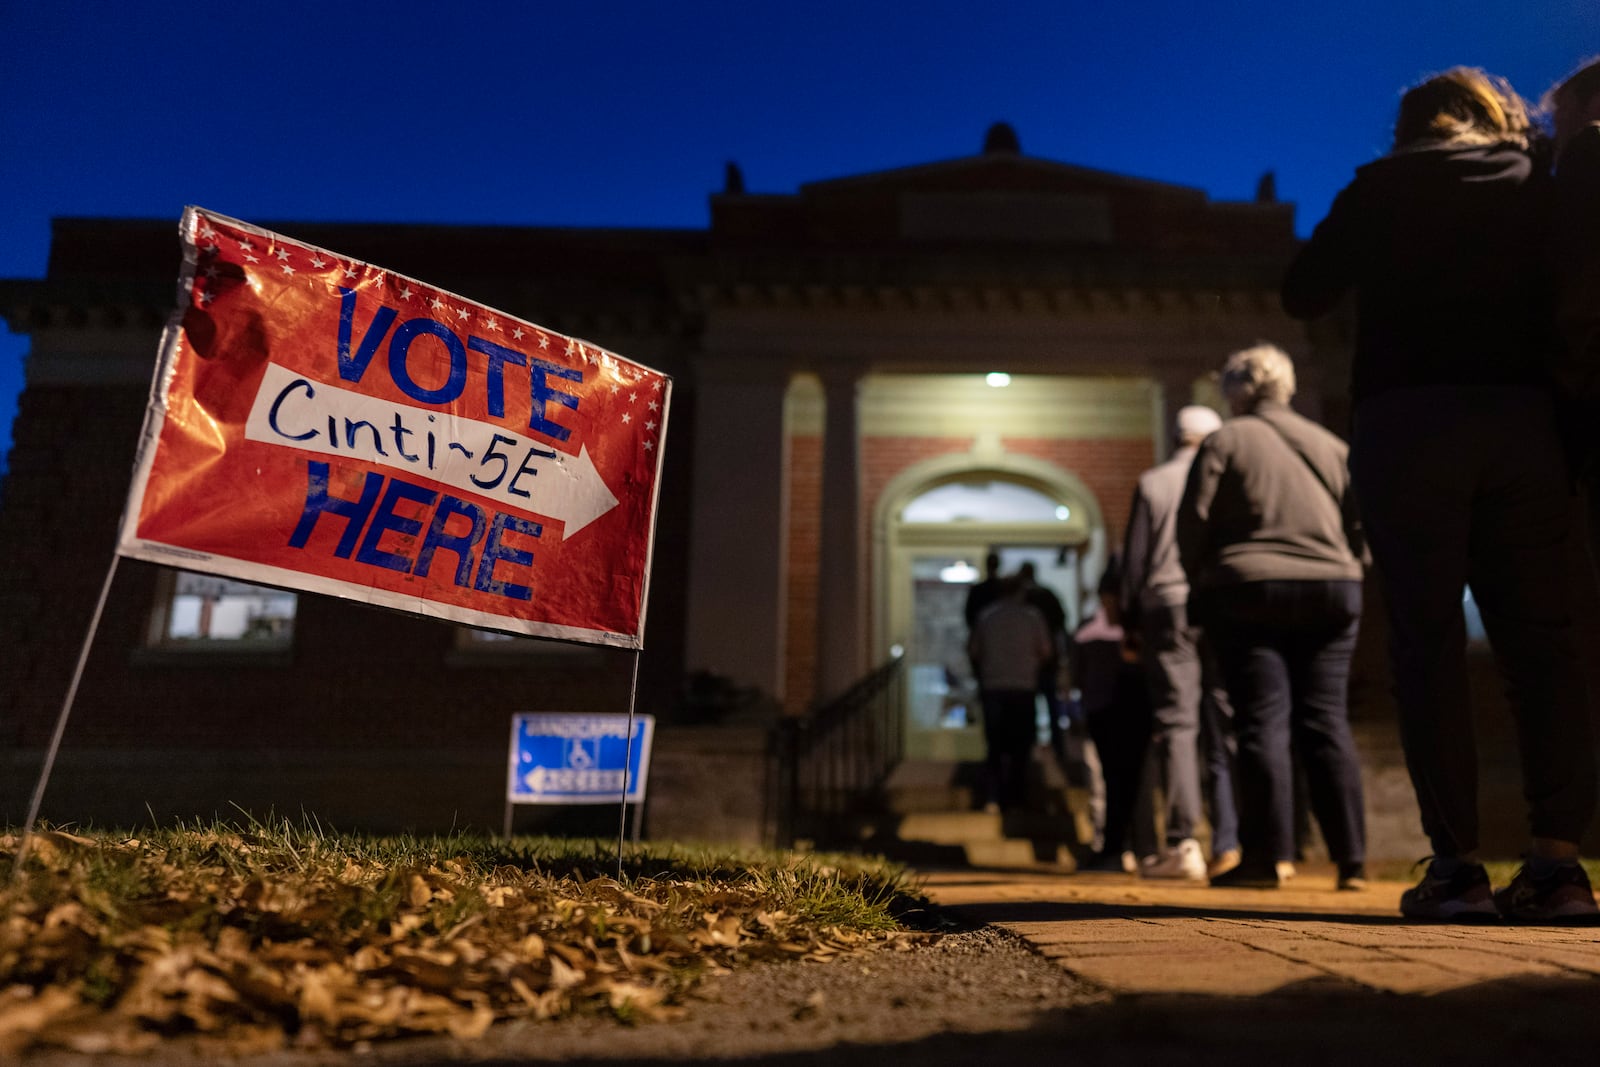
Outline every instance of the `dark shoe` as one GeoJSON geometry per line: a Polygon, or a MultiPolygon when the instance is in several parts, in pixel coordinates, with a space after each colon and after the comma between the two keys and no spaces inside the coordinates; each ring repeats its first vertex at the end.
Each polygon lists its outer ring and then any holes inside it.
{"type": "Polygon", "coordinates": [[[1441,921],[1494,921],[1498,916],[1486,869],[1479,863],[1462,862],[1450,876],[1442,876],[1436,871],[1436,861],[1429,865],[1418,885],[1403,892],[1400,904],[1401,914],[1408,918],[1441,921]]]}
{"type": "Polygon", "coordinates": [[[1339,863],[1338,868],[1336,887],[1337,891],[1361,891],[1368,888],[1368,881],[1364,864],[1360,863],[1339,863]]]}
{"type": "Polygon", "coordinates": [[[1078,873],[1107,873],[1124,874],[1128,873],[1126,862],[1122,852],[1108,849],[1095,854],[1085,861],[1078,869],[1078,873]]]}
{"type": "Polygon", "coordinates": [[[1564,922],[1592,920],[1600,915],[1586,872],[1578,863],[1560,864],[1544,878],[1535,879],[1526,864],[1521,868],[1508,886],[1494,894],[1493,901],[1500,915],[1509,921],[1529,923],[1564,922]]]}
{"type": "Polygon", "coordinates": [[[1220,873],[1210,879],[1210,886],[1216,888],[1278,889],[1282,883],[1278,866],[1262,867],[1246,860],[1231,869],[1220,873]]]}

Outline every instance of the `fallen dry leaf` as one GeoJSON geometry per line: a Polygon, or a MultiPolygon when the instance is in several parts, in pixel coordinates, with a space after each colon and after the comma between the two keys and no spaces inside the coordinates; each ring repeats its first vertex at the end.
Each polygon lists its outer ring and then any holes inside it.
{"type": "Polygon", "coordinates": [[[28,986],[13,986],[8,988],[0,999],[0,1051],[14,1053],[26,1048],[32,1041],[32,1036],[60,1018],[81,1011],[81,999],[65,987],[51,986],[37,993],[28,986]]]}
{"type": "MultiPolygon", "coordinates": [[[[644,878],[626,886],[609,877],[560,877],[507,865],[479,868],[467,855],[403,865],[353,859],[311,840],[288,852],[254,835],[203,831],[106,840],[48,831],[23,889],[0,890],[0,1056],[48,1045],[88,1054],[143,1051],[170,1033],[187,1033],[216,1057],[277,1049],[347,1048],[405,1033],[447,1033],[464,1040],[479,1036],[499,1018],[547,1019],[589,1006],[630,1018],[667,1018],[692,982],[752,958],[830,959],[871,940],[853,931],[817,927],[733,879],[690,882],[644,878]]],[[[16,838],[0,836],[0,858],[15,854],[16,838]]]]}

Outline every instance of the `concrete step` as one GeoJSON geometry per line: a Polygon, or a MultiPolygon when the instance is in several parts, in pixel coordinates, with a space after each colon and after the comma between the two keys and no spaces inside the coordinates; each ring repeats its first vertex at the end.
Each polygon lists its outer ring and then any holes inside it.
{"type": "Polygon", "coordinates": [[[1021,839],[979,840],[948,844],[890,839],[874,839],[862,843],[860,847],[867,852],[923,869],[982,868],[1017,870],[1047,869],[1070,874],[1078,863],[1071,847],[1064,843],[1021,839]]]}
{"type": "Polygon", "coordinates": [[[1029,774],[1029,810],[1002,813],[977,810],[985,781],[983,764],[944,760],[908,760],[896,767],[883,787],[880,810],[835,822],[827,836],[839,847],[856,848],[922,866],[964,866],[1021,869],[1044,868],[1072,870],[1074,852],[1086,852],[1093,828],[1087,791],[1068,787],[1047,747],[1038,749],[1029,774]]]}
{"type": "Polygon", "coordinates": [[[978,811],[951,811],[859,816],[840,829],[852,847],[920,866],[963,866],[1030,869],[1045,866],[1065,870],[1074,870],[1074,850],[1082,851],[1076,821],[1071,815],[1036,812],[993,813],[978,811]]]}
{"type": "Polygon", "coordinates": [[[893,835],[903,840],[918,840],[941,844],[959,844],[969,840],[1000,840],[1004,838],[1001,814],[976,811],[931,811],[905,814],[893,822],[893,835]]]}
{"type": "MultiPolygon", "coordinates": [[[[979,806],[986,793],[986,771],[982,763],[969,761],[933,760],[907,760],[896,766],[882,788],[884,807],[889,812],[910,813],[971,810],[979,806]]],[[[1048,747],[1040,746],[1035,751],[1028,771],[1028,784],[1031,806],[1048,810],[1055,806],[1050,801],[1067,789],[1067,783],[1048,747]]]]}
{"type": "Polygon", "coordinates": [[[1044,866],[1056,867],[1066,873],[1077,869],[1071,849],[1064,844],[1009,839],[994,842],[976,841],[966,842],[963,846],[967,866],[995,868],[1028,869],[1044,866]]]}
{"type": "Polygon", "coordinates": [[[955,787],[902,788],[885,794],[885,807],[892,812],[909,814],[916,813],[939,813],[972,810],[976,805],[976,795],[972,789],[955,787]]]}
{"type": "Polygon", "coordinates": [[[896,837],[907,840],[921,840],[943,844],[1014,839],[1056,839],[1074,842],[1078,837],[1076,825],[1070,814],[1024,811],[1006,813],[974,811],[957,812],[928,812],[882,817],[876,821],[880,830],[891,830],[896,837]]]}
{"type": "Polygon", "coordinates": [[[982,768],[977,764],[935,760],[907,760],[896,766],[883,788],[884,806],[887,811],[901,813],[960,811],[970,810],[976,806],[982,780],[982,768]]]}

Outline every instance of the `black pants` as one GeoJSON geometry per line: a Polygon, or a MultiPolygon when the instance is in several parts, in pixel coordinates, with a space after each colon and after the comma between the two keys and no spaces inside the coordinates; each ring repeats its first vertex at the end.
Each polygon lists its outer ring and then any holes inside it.
{"type": "Polygon", "coordinates": [[[1035,690],[983,689],[981,693],[991,799],[1007,810],[1023,807],[1027,798],[1027,773],[1036,739],[1035,690]]]}
{"type": "Polygon", "coordinates": [[[1129,664],[1119,668],[1112,699],[1104,706],[1088,709],[1086,716],[1087,728],[1100,760],[1105,791],[1104,853],[1119,855],[1130,846],[1129,835],[1133,824],[1147,751],[1151,740],[1153,719],[1142,673],[1136,665],[1129,664]]]}
{"type": "Polygon", "coordinates": [[[1359,581],[1269,581],[1217,588],[1207,593],[1207,625],[1233,705],[1238,748],[1236,770],[1239,798],[1239,836],[1245,864],[1264,869],[1295,856],[1293,759],[1297,753],[1303,764],[1312,808],[1334,861],[1357,865],[1365,860],[1365,829],[1359,760],[1347,720],[1348,671],[1356,640],[1361,603],[1359,581]]]}
{"type": "Polygon", "coordinates": [[[1392,665],[1404,747],[1425,830],[1437,855],[1455,856],[1479,846],[1476,750],[1468,701],[1462,588],[1471,587],[1516,719],[1524,789],[1533,835],[1577,843],[1591,822],[1595,799],[1595,761],[1585,684],[1576,662],[1574,626],[1568,604],[1567,547],[1571,529],[1571,503],[1550,399],[1540,389],[1498,387],[1432,387],[1392,391],[1361,402],[1350,453],[1354,485],[1388,604],[1392,665]]]}

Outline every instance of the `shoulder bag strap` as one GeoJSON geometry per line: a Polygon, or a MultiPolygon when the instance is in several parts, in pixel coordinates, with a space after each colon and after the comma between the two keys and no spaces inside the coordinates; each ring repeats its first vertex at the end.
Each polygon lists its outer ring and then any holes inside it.
{"type": "Polygon", "coordinates": [[[1321,471],[1311,460],[1302,449],[1295,445],[1283,431],[1269,419],[1260,415],[1254,416],[1270,427],[1289,450],[1296,455],[1333,502],[1338,513],[1343,514],[1343,503],[1339,495],[1321,471]]]}

